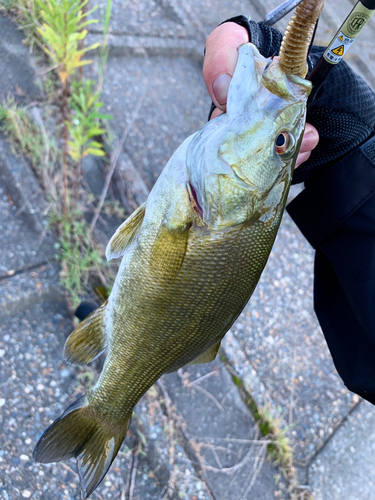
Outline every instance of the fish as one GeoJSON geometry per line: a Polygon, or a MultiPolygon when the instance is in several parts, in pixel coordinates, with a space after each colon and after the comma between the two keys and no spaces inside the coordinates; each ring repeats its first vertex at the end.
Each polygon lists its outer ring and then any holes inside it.
{"type": "Polygon", "coordinates": [[[36,445],[33,456],[37,462],[47,463],[76,458],[83,498],[87,498],[102,481],[125,439],[134,407],[142,396],[163,374],[174,371],[188,364],[206,363],[215,359],[223,338],[250,299],[269,257],[283,214],[306,120],[306,104],[312,84],[301,76],[285,73],[282,59],[265,59],[252,43],[240,45],[238,61],[228,92],[227,112],[208,122],[201,130],[187,138],[174,153],[159,177],[148,198],[117,230],[109,242],[106,252],[107,259],[122,258],[110,297],[74,330],[67,340],[64,349],[64,359],[73,364],[89,363],[103,353],[107,353],[102,372],[94,388],[76,401],[46,429],[36,445]]]}

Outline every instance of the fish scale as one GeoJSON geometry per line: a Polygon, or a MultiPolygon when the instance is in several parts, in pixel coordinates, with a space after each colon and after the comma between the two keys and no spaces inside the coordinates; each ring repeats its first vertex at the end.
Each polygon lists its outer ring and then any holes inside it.
{"type": "MultiPolygon", "coordinates": [[[[189,238],[190,244],[180,273],[174,284],[169,284],[167,292],[162,298],[166,308],[160,308],[158,293],[151,289],[155,279],[141,272],[139,276],[132,279],[131,285],[123,275],[122,284],[125,289],[137,282],[137,289],[132,291],[139,297],[139,308],[133,308],[131,295],[125,298],[121,289],[118,294],[119,305],[114,299],[113,307],[117,310],[118,324],[114,321],[113,329],[121,334],[117,335],[110,347],[111,354],[107,358],[101,378],[101,382],[90,401],[91,406],[102,405],[103,394],[111,394],[117,405],[111,405],[112,417],[129,413],[142,395],[163,373],[180,367],[192,361],[203,351],[208,349],[223,337],[245,306],[254,290],[268,257],[264,249],[272,248],[283,207],[279,207],[278,214],[266,231],[262,222],[235,228],[228,233],[226,238],[211,242],[209,237],[202,241],[198,234],[189,238]],[[144,357],[137,358],[137,352],[144,352],[147,357],[147,370],[144,357]],[[113,364],[117,366],[115,384],[111,368],[113,364]],[[148,359],[148,349],[152,346],[154,356],[148,359]],[[187,324],[186,317],[193,318],[187,324]],[[161,364],[159,354],[164,357],[161,364]],[[158,337],[154,332],[161,332],[158,337]]],[[[134,265],[141,271],[141,266],[134,265]]]]}

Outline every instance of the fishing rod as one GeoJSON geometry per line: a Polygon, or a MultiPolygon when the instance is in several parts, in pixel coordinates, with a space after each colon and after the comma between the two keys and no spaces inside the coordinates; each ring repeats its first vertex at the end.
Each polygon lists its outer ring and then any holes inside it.
{"type": "MultiPolygon", "coordinates": [[[[308,108],[312,104],[318,91],[330,73],[343,58],[362,30],[371,18],[375,11],[375,0],[359,0],[355,5],[335,35],[322,56],[306,79],[313,83],[313,89],[309,97],[308,104],[308,108]]],[[[287,0],[270,12],[265,18],[264,23],[271,26],[280,20],[304,0],[287,0]]]]}
{"type": "Polygon", "coordinates": [[[335,66],[342,60],[344,56],[353,44],[360,33],[371,18],[375,11],[375,0],[359,0],[355,5],[337,32],[320,59],[307,77],[307,80],[311,81],[313,85],[313,89],[309,97],[308,106],[312,104],[318,91],[335,66]]]}

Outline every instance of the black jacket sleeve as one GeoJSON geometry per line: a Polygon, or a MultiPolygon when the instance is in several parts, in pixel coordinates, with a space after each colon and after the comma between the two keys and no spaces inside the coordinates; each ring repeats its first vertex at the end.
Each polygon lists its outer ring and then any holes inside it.
{"type": "MultiPolygon", "coordinates": [[[[319,145],[313,152],[309,160],[296,169],[293,182],[305,182],[305,190],[290,203],[287,210],[301,231],[316,251],[314,276],[314,308],[331,352],[336,367],[346,386],[375,404],[375,138],[370,139],[374,135],[375,123],[375,94],[361,78],[353,72],[345,62],[341,62],[332,72],[318,93],[306,119],[318,129],[320,136],[319,145]]],[[[278,53],[282,37],[278,31],[261,24],[248,21],[247,29],[251,40],[266,58],[278,53]]],[[[324,49],[314,46],[308,61],[310,70],[320,57],[324,49]]]]}

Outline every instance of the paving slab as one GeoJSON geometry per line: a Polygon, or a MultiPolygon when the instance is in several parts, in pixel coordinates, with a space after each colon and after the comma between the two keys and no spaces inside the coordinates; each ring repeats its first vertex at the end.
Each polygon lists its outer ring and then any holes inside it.
{"type": "Polygon", "coordinates": [[[41,98],[41,93],[35,74],[35,63],[29,52],[28,48],[22,43],[24,36],[16,24],[0,12],[0,51],[1,55],[0,62],[0,73],[1,77],[0,96],[0,102],[6,102],[10,93],[14,96],[16,101],[20,103],[24,103],[41,98]]]}
{"type": "Polygon", "coordinates": [[[59,283],[59,267],[55,264],[48,263],[24,272],[20,272],[0,280],[0,319],[7,316],[12,316],[18,313],[48,299],[59,303],[63,303],[67,300],[65,292],[61,287],[59,283]]]}
{"type": "Polygon", "coordinates": [[[309,483],[312,489],[314,500],[375,500],[375,407],[363,400],[348,417],[340,428],[311,463],[309,470],[309,483]]]}
{"type": "Polygon", "coordinates": [[[20,207],[14,202],[12,197],[3,184],[0,177],[0,245],[3,250],[0,254],[0,278],[14,274],[17,271],[27,268],[34,267],[39,264],[48,262],[49,259],[53,259],[55,252],[52,235],[36,230],[29,224],[25,217],[20,217],[20,207]]]}
{"type": "Polygon", "coordinates": [[[186,367],[178,372],[163,377],[169,394],[177,410],[184,420],[183,426],[195,456],[189,457],[201,464],[205,478],[216,500],[226,500],[231,497],[240,500],[285,498],[285,484],[281,479],[281,472],[266,460],[267,446],[261,439],[257,425],[249,410],[243,402],[233,381],[222,362],[216,359],[213,363],[186,367]],[[275,479],[280,481],[277,486],[275,479]]]}
{"type": "Polygon", "coordinates": [[[2,216],[0,220],[0,273],[0,315],[4,313],[12,314],[18,306],[23,307],[31,300],[35,303],[35,297],[39,300],[43,294],[53,293],[57,297],[63,293],[57,284],[58,280],[58,269],[51,264],[55,256],[54,237],[49,231],[45,215],[46,202],[42,191],[33,172],[23,157],[14,153],[8,141],[0,133],[0,209],[2,216]],[[14,281],[10,282],[10,276],[14,276],[14,281]]]}
{"type": "MultiPolygon", "coordinates": [[[[184,20],[181,14],[181,10],[175,8],[170,2],[161,0],[147,0],[123,3],[119,0],[112,1],[112,13],[110,23],[111,30],[115,35],[120,34],[156,36],[165,38],[186,37],[186,32],[184,20]]],[[[96,30],[102,27],[107,2],[104,0],[97,2],[90,2],[91,6],[98,5],[98,9],[93,13],[92,17],[100,20],[100,24],[92,26],[90,31],[96,30]]]]}
{"type": "MultiPolygon", "coordinates": [[[[22,497],[45,500],[56,499],[80,499],[78,479],[74,462],[42,465],[32,461],[32,450],[43,430],[73,401],[90,385],[97,374],[87,367],[80,368],[67,365],[62,358],[63,343],[72,329],[71,318],[63,302],[45,301],[11,316],[1,318],[0,328],[0,498],[15,500],[22,497]]],[[[136,414],[131,428],[133,436],[143,435],[144,444],[135,471],[134,500],[157,499],[166,487],[172,470],[178,481],[175,487],[177,498],[189,500],[194,497],[205,500],[210,499],[204,493],[204,488],[193,467],[189,462],[181,445],[166,439],[168,423],[157,402],[155,389],[152,395],[145,396],[136,409],[136,414]],[[160,484],[161,472],[164,468],[164,484],[160,484]],[[175,459],[169,458],[173,447],[175,459]]],[[[129,475],[132,471],[130,464],[132,453],[127,449],[134,444],[130,436],[94,498],[119,498],[125,489],[129,475]]]]}
{"type": "Polygon", "coordinates": [[[314,252],[287,214],[285,213],[272,253],[252,298],[223,342],[223,347],[227,356],[257,404],[270,410],[274,418],[280,418],[293,446],[297,463],[304,465],[333,433],[359,399],[346,389],[335,369],[323,335],[313,310],[313,266],[314,252]]]}
{"type": "MultiPolygon", "coordinates": [[[[251,3],[247,0],[234,0],[230,2],[226,0],[218,0],[213,4],[212,0],[194,0],[194,2],[179,2],[175,0],[141,0],[125,4],[119,0],[114,0],[110,25],[113,33],[117,35],[122,34],[163,38],[187,39],[194,40],[198,39],[204,43],[205,39],[212,30],[224,20],[242,13],[249,15],[251,10],[251,3]]],[[[92,15],[97,18],[103,20],[106,4],[104,0],[94,3],[99,5],[99,10],[92,15]]],[[[102,23],[95,25],[95,29],[101,28],[102,23]]]]}
{"type": "MultiPolygon", "coordinates": [[[[32,229],[41,233],[45,232],[47,225],[45,214],[47,204],[42,190],[34,173],[25,159],[21,154],[17,153],[8,140],[0,132],[0,178],[1,186],[4,190],[10,204],[17,206],[17,217],[25,221],[32,229]]],[[[51,236],[47,235],[47,239],[51,236]]]]}
{"type": "MultiPolygon", "coordinates": [[[[132,2],[131,6],[125,7],[119,0],[115,0],[113,4],[113,13],[110,32],[114,35],[110,38],[109,47],[120,52],[122,44],[123,49],[135,51],[137,46],[152,55],[154,51],[163,51],[167,57],[167,51],[177,51],[191,57],[199,57],[199,43],[203,46],[207,37],[212,30],[225,19],[241,14],[247,15],[257,22],[263,20],[266,14],[280,3],[278,0],[255,0],[251,2],[244,0],[237,0],[230,2],[221,0],[213,5],[212,0],[202,0],[180,4],[174,0],[147,0],[132,2]],[[181,42],[176,45],[168,44],[168,40],[177,40],[181,42]]],[[[361,76],[371,85],[375,86],[375,66],[369,63],[375,59],[375,53],[374,44],[370,42],[375,38],[375,21],[371,20],[365,28],[356,42],[354,48],[344,57],[361,76]]],[[[353,2],[349,0],[338,2],[327,0],[319,25],[315,40],[315,44],[327,46],[353,7],[353,2]]],[[[274,26],[284,32],[292,13],[274,26]]],[[[106,1],[102,0],[96,17],[103,18],[106,1]]],[[[100,30],[101,22],[91,32],[100,30]]]]}
{"type": "Polygon", "coordinates": [[[181,57],[168,59],[161,57],[146,58],[141,56],[135,57],[115,57],[108,58],[107,77],[104,83],[102,98],[106,105],[106,111],[115,116],[111,126],[119,138],[133,116],[139,100],[144,99],[140,111],[125,142],[124,152],[128,154],[132,162],[150,189],[172,154],[187,137],[202,127],[206,123],[210,102],[201,73],[201,67],[197,62],[181,57]]]}

